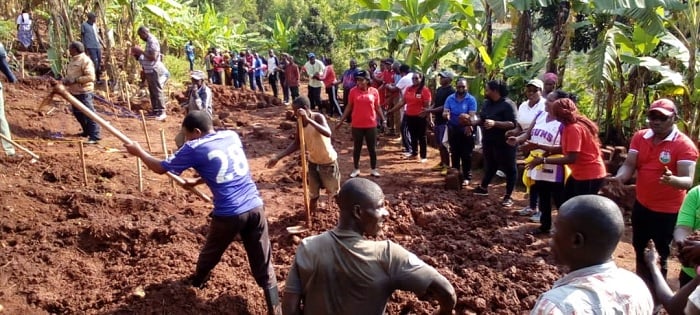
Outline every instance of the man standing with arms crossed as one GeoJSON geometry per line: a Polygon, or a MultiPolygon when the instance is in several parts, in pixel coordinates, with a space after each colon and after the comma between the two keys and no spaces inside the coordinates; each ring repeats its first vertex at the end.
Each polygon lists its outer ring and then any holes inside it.
{"type": "MultiPolygon", "coordinates": [[[[325,186],[330,196],[335,196],[338,192],[340,185],[340,174],[337,159],[337,153],[333,147],[331,141],[331,130],[323,114],[309,110],[309,99],[304,96],[299,96],[293,102],[293,108],[297,117],[302,117],[304,126],[303,128],[305,143],[305,154],[308,153],[308,172],[310,199],[310,209],[312,212],[316,211],[320,194],[320,188],[325,186]]],[[[282,152],[273,157],[267,164],[268,168],[274,167],[279,160],[300,149],[300,140],[298,135],[293,142],[282,152]]],[[[297,135],[300,133],[297,129],[297,135]]]]}
{"type": "Polygon", "coordinates": [[[647,115],[650,128],[638,131],[632,138],[627,158],[615,176],[607,180],[613,184],[626,183],[637,171],[636,190],[636,201],[632,212],[633,244],[636,256],[636,272],[646,283],[653,293],[653,284],[650,272],[644,261],[644,252],[649,240],[653,240],[660,257],[661,271],[665,278],[667,271],[667,260],[670,254],[670,248],[678,214],[687,190],[692,186],[698,151],[691,139],[679,131],[675,124],[678,120],[676,106],[670,99],[660,99],[652,103],[647,115]]]}
{"type": "Polygon", "coordinates": [[[241,141],[237,133],[229,130],[217,132],[213,129],[212,119],[206,111],[192,111],[183,119],[182,128],[187,143],[167,160],[161,160],[153,157],[135,142],[125,145],[127,151],[143,160],[147,167],[156,173],[161,174],[168,172],[179,174],[192,167],[202,177],[194,179],[186,179],[186,188],[206,183],[213,193],[214,209],[210,215],[212,219],[204,246],[200,252],[195,273],[189,279],[190,285],[202,289],[210,277],[211,271],[219,262],[223,254],[236,236],[240,234],[255,281],[263,289],[267,305],[267,315],[280,315],[277,283],[271,257],[271,246],[268,233],[268,226],[262,200],[250,174],[249,167],[241,141]]]}
{"type": "Polygon", "coordinates": [[[340,211],[338,225],[332,230],[304,239],[297,249],[293,264],[287,278],[283,303],[283,311],[285,315],[311,314],[326,315],[384,314],[387,302],[394,290],[402,290],[414,292],[421,298],[438,300],[440,309],[435,314],[445,315],[451,314],[456,302],[456,295],[453,287],[444,276],[400,245],[388,240],[368,240],[363,235],[376,236],[380,234],[384,221],[389,214],[385,207],[384,195],[380,187],[372,181],[361,178],[352,178],[344,183],[336,198],[340,211]]]}

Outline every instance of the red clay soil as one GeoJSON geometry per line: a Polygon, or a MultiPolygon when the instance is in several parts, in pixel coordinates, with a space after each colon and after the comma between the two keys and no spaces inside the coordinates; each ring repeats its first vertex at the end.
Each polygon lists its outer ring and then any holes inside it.
{"type": "MultiPolygon", "coordinates": [[[[0,158],[0,303],[7,314],[264,314],[263,294],[252,278],[242,244],[237,241],[228,249],[205,289],[195,290],[181,281],[193,271],[199,249],[205,238],[211,206],[178,187],[173,188],[166,176],[157,175],[144,168],[144,192],[139,192],[136,158],[125,153],[119,140],[103,130],[103,142],[84,148],[88,183],[84,185],[76,133],[80,132],[66,102],[56,99],[53,104],[57,109],[48,114],[45,107],[39,115],[35,108],[49,92],[49,86],[40,78],[16,84],[4,84],[7,115],[14,135],[23,144],[40,155],[42,160],[0,158]]],[[[518,314],[530,310],[539,294],[547,290],[561,274],[550,258],[547,238],[535,238],[525,232],[537,226],[499,206],[502,182],[487,199],[465,191],[445,191],[443,178],[429,169],[437,160],[437,152],[431,149],[428,164],[401,159],[397,141],[383,137],[379,141],[379,168],[384,176],[376,180],[384,190],[391,217],[383,235],[401,244],[438,269],[457,288],[457,314],[518,314]]],[[[294,135],[285,117],[286,108],[266,95],[217,89],[215,109],[227,128],[236,130],[242,137],[253,175],[266,205],[278,281],[282,288],[299,239],[286,234],[285,227],[304,222],[299,156],[286,158],[273,169],[264,168],[268,159],[288,145],[294,135]]],[[[129,137],[148,147],[140,120],[119,114],[121,109],[96,101],[98,112],[129,137]]],[[[163,156],[159,131],[164,130],[169,147],[183,117],[172,99],[166,122],[147,121],[153,155],[163,156]]],[[[388,314],[431,314],[438,305],[417,299],[413,294],[398,292],[391,297],[388,314]]],[[[349,127],[345,126],[334,135],[333,143],[338,150],[344,181],[351,169],[351,145],[349,127]]],[[[313,215],[313,229],[302,236],[320,233],[335,226],[338,207],[331,207],[324,195],[321,210],[313,215]]],[[[369,171],[366,152],[361,162],[364,177],[369,171]]],[[[525,205],[522,194],[516,193],[517,209],[525,205]]],[[[617,258],[629,259],[629,248],[617,258]]]]}

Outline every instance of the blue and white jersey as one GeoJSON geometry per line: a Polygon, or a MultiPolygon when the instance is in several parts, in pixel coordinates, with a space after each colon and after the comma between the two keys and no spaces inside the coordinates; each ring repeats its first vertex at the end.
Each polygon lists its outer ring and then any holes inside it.
{"type": "Polygon", "coordinates": [[[163,168],[178,175],[188,168],[194,168],[210,188],[214,196],[214,207],[213,214],[219,216],[233,216],[242,214],[264,204],[252,179],[242,143],[238,134],[232,131],[227,130],[204,136],[200,138],[186,142],[172,157],[161,163],[163,168]]]}

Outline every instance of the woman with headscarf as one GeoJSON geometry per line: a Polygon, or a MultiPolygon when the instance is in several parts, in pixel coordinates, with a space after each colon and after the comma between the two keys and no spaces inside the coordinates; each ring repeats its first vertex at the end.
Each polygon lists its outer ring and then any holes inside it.
{"type": "Polygon", "coordinates": [[[25,8],[17,18],[16,22],[17,28],[18,41],[23,45],[26,50],[32,45],[32,27],[31,29],[32,21],[29,13],[25,8]]]}
{"type": "MultiPolygon", "coordinates": [[[[529,155],[526,161],[533,158],[548,156],[548,161],[557,155],[561,156],[561,145],[563,126],[551,113],[553,103],[562,98],[573,98],[573,96],[558,89],[547,96],[545,103],[544,111],[536,115],[532,121],[528,123],[529,127],[526,132],[516,137],[512,136],[507,139],[508,143],[513,146],[520,144],[521,151],[528,151],[529,155]]],[[[548,164],[543,164],[536,167],[525,170],[524,179],[528,179],[534,186],[530,186],[530,195],[535,194],[539,202],[539,211],[532,215],[531,221],[540,222],[541,226],[532,232],[536,235],[549,234],[552,224],[551,214],[552,210],[552,198],[557,209],[563,202],[565,175],[565,170],[562,165],[548,164]],[[532,190],[535,185],[538,189],[532,190]]]]}
{"type": "Polygon", "coordinates": [[[376,147],[379,121],[382,127],[386,128],[386,121],[383,115],[379,102],[379,93],[376,88],[369,86],[370,82],[370,77],[367,71],[361,69],[355,73],[354,78],[356,82],[356,86],[350,90],[347,104],[343,114],[335,128],[336,131],[350,115],[351,121],[353,145],[353,161],[354,169],[349,176],[354,177],[360,175],[359,162],[363,141],[366,145],[370,156],[370,162],[371,168],[370,175],[376,177],[381,176],[377,169],[377,162],[376,147]]]}
{"type": "Polygon", "coordinates": [[[547,95],[556,89],[558,81],[558,77],[555,73],[551,72],[548,72],[544,74],[543,73],[542,80],[544,84],[542,94],[543,97],[547,97],[547,95]]]}
{"type": "Polygon", "coordinates": [[[571,168],[571,175],[566,182],[565,191],[565,201],[575,196],[587,194],[597,194],[607,173],[602,157],[597,125],[579,112],[574,101],[567,98],[557,99],[552,105],[550,114],[564,125],[561,144],[563,156],[554,158],[542,157],[535,158],[527,165],[531,169],[541,164],[553,164],[557,165],[566,164],[571,168]]]}

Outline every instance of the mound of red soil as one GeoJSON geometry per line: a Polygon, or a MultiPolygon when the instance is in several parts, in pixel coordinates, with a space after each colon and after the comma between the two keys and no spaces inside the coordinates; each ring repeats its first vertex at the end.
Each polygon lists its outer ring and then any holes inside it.
{"type": "MultiPolygon", "coordinates": [[[[235,241],[224,255],[205,289],[195,290],[181,281],[193,272],[199,250],[205,239],[211,206],[190,193],[171,185],[167,177],[143,170],[144,191],[140,193],[136,159],[125,153],[119,140],[103,131],[103,139],[98,146],[85,145],[86,186],[77,141],[83,139],[70,136],[80,131],[65,102],[55,101],[59,109],[48,115],[40,115],[33,109],[48,93],[48,85],[22,83],[5,86],[6,108],[12,131],[19,141],[41,156],[40,162],[6,158],[0,153],[0,283],[0,302],[9,314],[136,314],[153,313],[176,314],[263,314],[265,309],[262,293],[253,280],[241,241],[235,241]],[[56,132],[65,136],[60,139],[51,138],[56,132]]],[[[467,190],[445,191],[443,178],[417,162],[397,158],[398,144],[393,140],[380,137],[378,149],[381,178],[372,178],[383,188],[391,216],[382,237],[396,241],[435,267],[450,280],[458,294],[457,314],[518,314],[532,307],[538,295],[549,288],[561,274],[549,259],[548,239],[533,237],[526,232],[534,226],[498,206],[502,185],[494,187],[492,197],[475,197],[467,190]]],[[[287,234],[286,227],[305,223],[302,199],[299,153],[282,161],[274,169],[267,169],[264,164],[293,141],[295,129],[280,123],[286,122],[285,109],[268,95],[214,87],[216,113],[224,116],[225,128],[235,130],[241,135],[252,173],[265,204],[273,250],[273,258],[279,283],[283,287],[299,238],[287,234]]],[[[161,130],[168,148],[172,148],[172,137],[179,131],[182,114],[175,111],[163,122],[147,121],[148,140],[139,119],[123,116],[104,116],[115,127],[146,148],[150,142],[152,155],[162,157],[161,130]]],[[[403,291],[392,295],[388,308],[388,314],[432,314],[438,306],[403,291]]],[[[313,214],[313,229],[299,236],[303,237],[327,231],[337,223],[337,208],[323,195],[319,211],[313,214]]],[[[352,143],[348,126],[334,132],[333,143],[339,154],[340,171],[345,175],[352,169],[351,158],[352,143]]],[[[524,206],[522,194],[515,194],[518,205],[524,206]]],[[[367,157],[363,155],[360,166],[366,171],[367,157]]],[[[431,149],[430,158],[438,155],[431,149]]]]}

